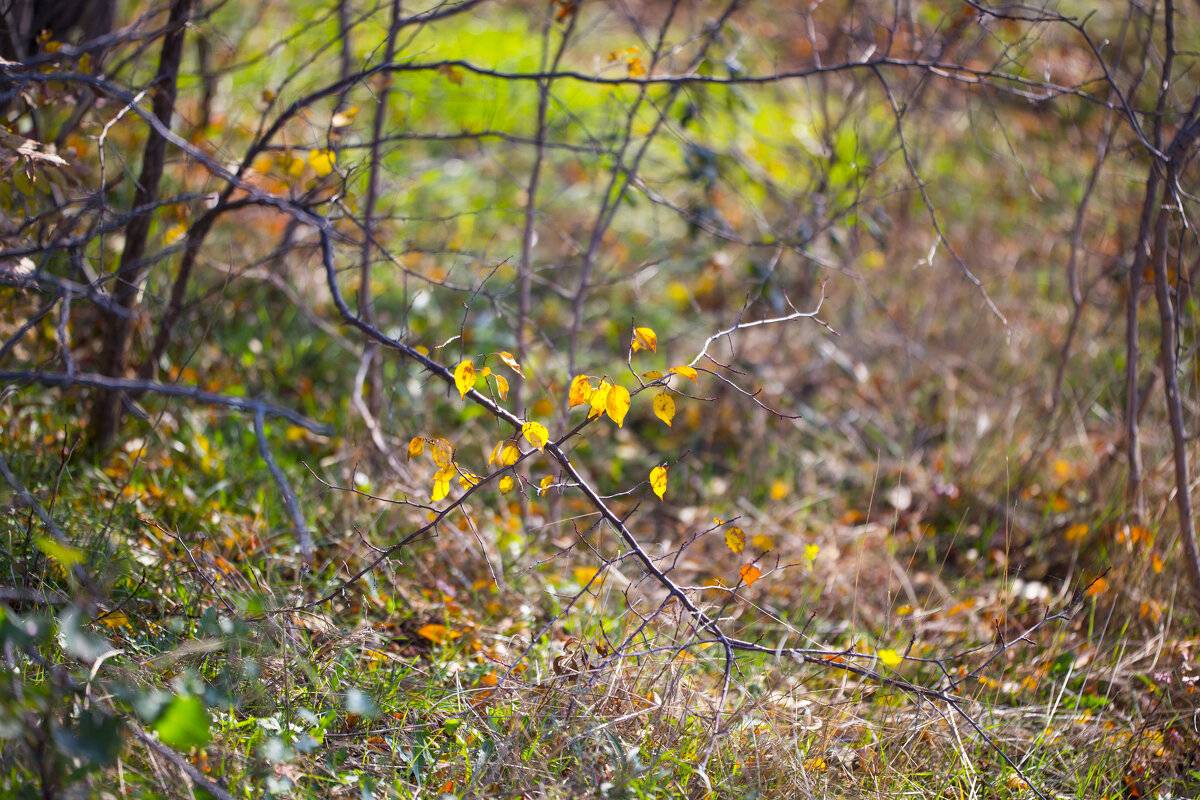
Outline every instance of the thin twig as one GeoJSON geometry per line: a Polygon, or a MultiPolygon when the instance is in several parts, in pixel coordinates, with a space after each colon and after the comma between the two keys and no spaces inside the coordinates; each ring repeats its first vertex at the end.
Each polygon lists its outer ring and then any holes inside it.
{"type": "Polygon", "coordinates": [[[306,520],[298,500],[282,470],[271,452],[264,428],[265,411],[261,405],[255,409],[254,424],[260,455],[266,464],[283,497],[286,508],[293,522],[293,530],[302,554],[307,557],[311,555],[313,548],[312,531],[306,520]]]}
{"type": "Polygon", "coordinates": [[[12,384],[35,383],[67,389],[77,386],[103,388],[109,390],[157,394],[165,396],[185,398],[202,404],[227,407],[243,411],[256,412],[260,410],[267,416],[283,418],[315,434],[326,436],[332,435],[334,431],[331,425],[318,422],[294,411],[259,399],[238,397],[207,391],[194,386],[183,386],[161,383],[149,380],[118,378],[90,373],[69,374],[32,371],[0,371],[0,384],[12,384]]]}

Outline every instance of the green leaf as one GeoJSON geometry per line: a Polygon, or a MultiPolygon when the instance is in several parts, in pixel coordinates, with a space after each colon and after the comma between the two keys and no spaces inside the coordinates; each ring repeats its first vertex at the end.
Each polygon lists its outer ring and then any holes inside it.
{"type": "Polygon", "coordinates": [[[293,760],[297,754],[281,737],[275,736],[271,736],[259,747],[259,754],[266,760],[271,763],[284,763],[293,760]]]}
{"type": "Polygon", "coordinates": [[[85,630],[81,624],[81,610],[75,607],[71,607],[64,611],[59,617],[59,638],[62,646],[66,652],[75,657],[90,663],[104,655],[112,652],[116,649],[108,641],[85,630]]]}
{"type": "Polygon", "coordinates": [[[60,752],[72,758],[78,758],[88,764],[101,765],[109,765],[115,763],[120,751],[121,743],[121,726],[119,720],[104,713],[95,708],[91,708],[82,712],[72,728],[53,726],[53,738],[60,752]]]}
{"type": "Polygon", "coordinates": [[[345,700],[345,707],[347,712],[371,719],[378,717],[380,712],[377,706],[371,698],[359,689],[353,687],[347,690],[345,700]]]}
{"type": "Polygon", "coordinates": [[[36,540],[36,546],[43,553],[58,562],[64,570],[68,570],[84,561],[85,557],[81,550],[46,536],[39,536],[36,540]]]}
{"type": "Polygon", "coordinates": [[[164,743],[172,747],[184,750],[207,745],[211,738],[209,715],[201,700],[193,696],[176,696],[166,708],[154,725],[155,729],[164,743]]]}
{"type": "Polygon", "coordinates": [[[28,617],[22,617],[0,606],[0,647],[11,641],[16,647],[25,648],[35,647],[47,638],[52,630],[51,620],[44,616],[33,615],[28,617]]]}

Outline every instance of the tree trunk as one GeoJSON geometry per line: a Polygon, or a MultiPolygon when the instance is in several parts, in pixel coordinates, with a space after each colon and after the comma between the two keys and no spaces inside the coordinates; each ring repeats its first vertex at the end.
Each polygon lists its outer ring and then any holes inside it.
{"type": "MultiPolygon", "coordinates": [[[[124,249],[110,288],[116,309],[103,314],[104,341],[100,361],[101,374],[121,378],[126,371],[140,285],[148,269],[146,254],[149,230],[153,217],[152,207],[157,200],[166,156],[167,140],[151,132],[146,145],[133,206],[135,212],[126,229],[124,249]]],[[[172,0],[169,13],[168,32],[164,38],[157,72],[154,81],[153,114],[166,126],[170,126],[177,95],[177,80],[188,20],[194,0],[172,0]]],[[[123,394],[115,390],[103,392],[95,398],[90,425],[93,452],[102,453],[110,448],[120,427],[123,411],[123,394]]]]}

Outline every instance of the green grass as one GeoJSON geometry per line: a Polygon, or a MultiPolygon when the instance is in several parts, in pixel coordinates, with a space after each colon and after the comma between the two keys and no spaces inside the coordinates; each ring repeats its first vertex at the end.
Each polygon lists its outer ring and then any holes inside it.
{"type": "MultiPolygon", "coordinates": [[[[252,416],[142,394],[115,451],[97,459],[86,452],[87,393],[21,384],[0,388],[0,454],[66,536],[61,543],[10,485],[0,529],[0,741],[0,796],[188,797],[178,766],[133,731],[149,731],[236,797],[1015,797],[1095,798],[1185,796],[1197,790],[1194,631],[1173,537],[1165,424],[1156,406],[1142,422],[1151,519],[1131,530],[1124,504],[1122,286],[1105,272],[1136,212],[1128,163],[1099,183],[1086,225],[1088,306],[1053,414],[1048,403],[1070,306],[1061,269],[1101,119],[938,82],[920,90],[897,73],[910,156],[945,229],[1009,319],[1008,332],[944,252],[929,260],[934,235],[879,84],[852,72],[764,87],[692,87],[681,93],[598,248],[575,371],[638,385],[626,366],[630,321],[656,329],[659,349],[630,359],[635,373],[685,364],[744,308],[747,322],[813,307],[825,278],[821,321],[749,329],[711,346],[717,358],[686,392],[668,429],[639,394],[621,428],[602,418],[566,447],[661,567],[730,634],[765,646],[826,649],[827,663],[744,653],[725,676],[724,654],[637,564],[576,488],[535,489],[561,471],[543,455],[521,463],[522,489],[505,495],[493,484],[348,587],[342,582],[426,523],[435,462],[403,457],[413,436],[448,438],[463,469],[486,475],[488,452],[511,432],[414,365],[385,350],[377,433],[353,406],[362,340],[334,312],[309,233],[268,208],[226,214],[207,239],[161,379],[280,404],[335,428],[328,438],[270,418],[263,432],[314,533],[315,552],[302,554],[280,491],[260,457],[252,416]],[[1090,584],[1076,609],[988,663],[999,633],[1010,643],[1090,584]],[[963,677],[953,704],[915,695],[887,676],[933,691],[963,677]],[[651,495],[643,476],[671,462],[666,500],[651,495]],[[890,672],[873,656],[881,649],[912,656],[890,672]],[[731,524],[745,530],[745,550],[735,554],[723,536],[731,524]],[[762,573],[749,587],[738,580],[748,562],[762,573]]],[[[373,283],[379,325],[451,366],[466,357],[516,381],[494,354],[515,349],[516,289],[537,108],[537,84],[426,69],[394,76],[385,132],[407,136],[383,148],[376,233],[393,257],[376,261],[373,283]],[[428,135],[486,131],[493,138],[430,140],[428,135]]],[[[539,196],[523,409],[559,435],[585,418],[565,405],[574,292],[637,88],[555,82],[539,196]]],[[[187,51],[178,129],[221,159],[238,162],[261,124],[339,71],[338,15],[323,5],[225,5],[197,24],[220,76],[208,128],[192,131],[205,89],[194,48],[187,51]]],[[[340,108],[354,119],[334,131],[332,99],[289,121],[252,179],[337,221],[339,285],[354,305],[369,137],[382,83],[354,85],[340,108]],[[323,178],[305,164],[309,150],[335,148],[337,172],[323,178]]],[[[542,8],[499,4],[412,31],[399,60],[461,59],[507,71],[538,68],[542,8]]],[[[136,350],[143,355],[176,275],[170,233],[206,210],[192,194],[221,188],[173,150],[163,188],[182,199],[158,214],[136,350]]],[[[702,73],[767,72],[804,56],[767,9],[752,9],[723,33],[702,73]]],[[[562,67],[620,77],[629,68],[606,56],[640,41],[626,18],[588,9],[562,67]]],[[[108,169],[129,173],[106,197],[112,208],[128,207],[146,131],[132,117],[106,131],[108,169]]],[[[59,335],[53,313],[31,328],[8,356],[14,368],[58,370],[59,335]]],[[[94,186],[97,138],[115,111],[101,103],[74,137],[78,186],[94,186]]],[[[103,325],[76,299],[70,339],[81,371],[94,371],[103,325]]],[[[19,219],[68,189],[39,180],[0,191],[4,210],[19,219]]],[[[7,285],[0,294],[0,337],[10,337],[47,299],[7,285]]],[[[352,62],[371,63],[387,24],[385,6],[354,28],[352,62]]],[[[685,63],[706,17],[689,5],[669,37],[685,63]]],[[[669,90],[655,86],[630,125],[638,148],[669,90]]],[[[65,94],[37,108],[38,131],[57,131],[74,108],[65,94]]],[[[95,269],[113,269],[121,247],[114,234],[81,249],[95,269]]],[[[924,36],[948,35],[955,18],[927,3],[916,12],[924,36]]],[[[1005,26],[977,43],[977,58],[995,57],[1023,33],[1005,26]]],[[[1046,32],[1027,62],[1082,53],[1046,32]]],[[[818,8],[813,21],[833,49],[849,46],[818,8]]],[[[147,81],[152,62],[139,56],[116,78],[147,81]]],[[[69,260],[55,255],[43,265],[49,275],[72,274],[69,260]]],[[[1146,352],[1157,335],[1146,308],[1146,352]]]]}

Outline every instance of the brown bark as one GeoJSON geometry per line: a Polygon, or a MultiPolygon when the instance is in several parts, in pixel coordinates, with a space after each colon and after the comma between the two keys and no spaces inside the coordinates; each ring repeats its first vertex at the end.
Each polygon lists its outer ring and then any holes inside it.
{"type": "MultiPolygon", "coordinates": [[[[100,371],[106,376],[123,377],[127,366],[140,284],[145,277],[149,264],[146,253],[153,214],[151,209],[157,200],[166,157],[167,140],[151,132],[144,150],[141,171],[134,199],[134,209],[144,209],[132,217],[125,231],[125,246],[110,288],[116,309],[103,314],[103,345],[100,360],[100,371]]],[[[172,0],[169,11],[168,30],[163,40],[158,69],[154,80],[153,115],[166,126],[170,125],[177,97],[177,80],[186,32],[186,22],[191,12],[194,0],[172,0]]],[[[123,411],[123,394],[117,391],[104,391],[96,397],[90,422],[91,446],[95,452],[102,453],[110,448],[120,428],[123,411]]]]}

